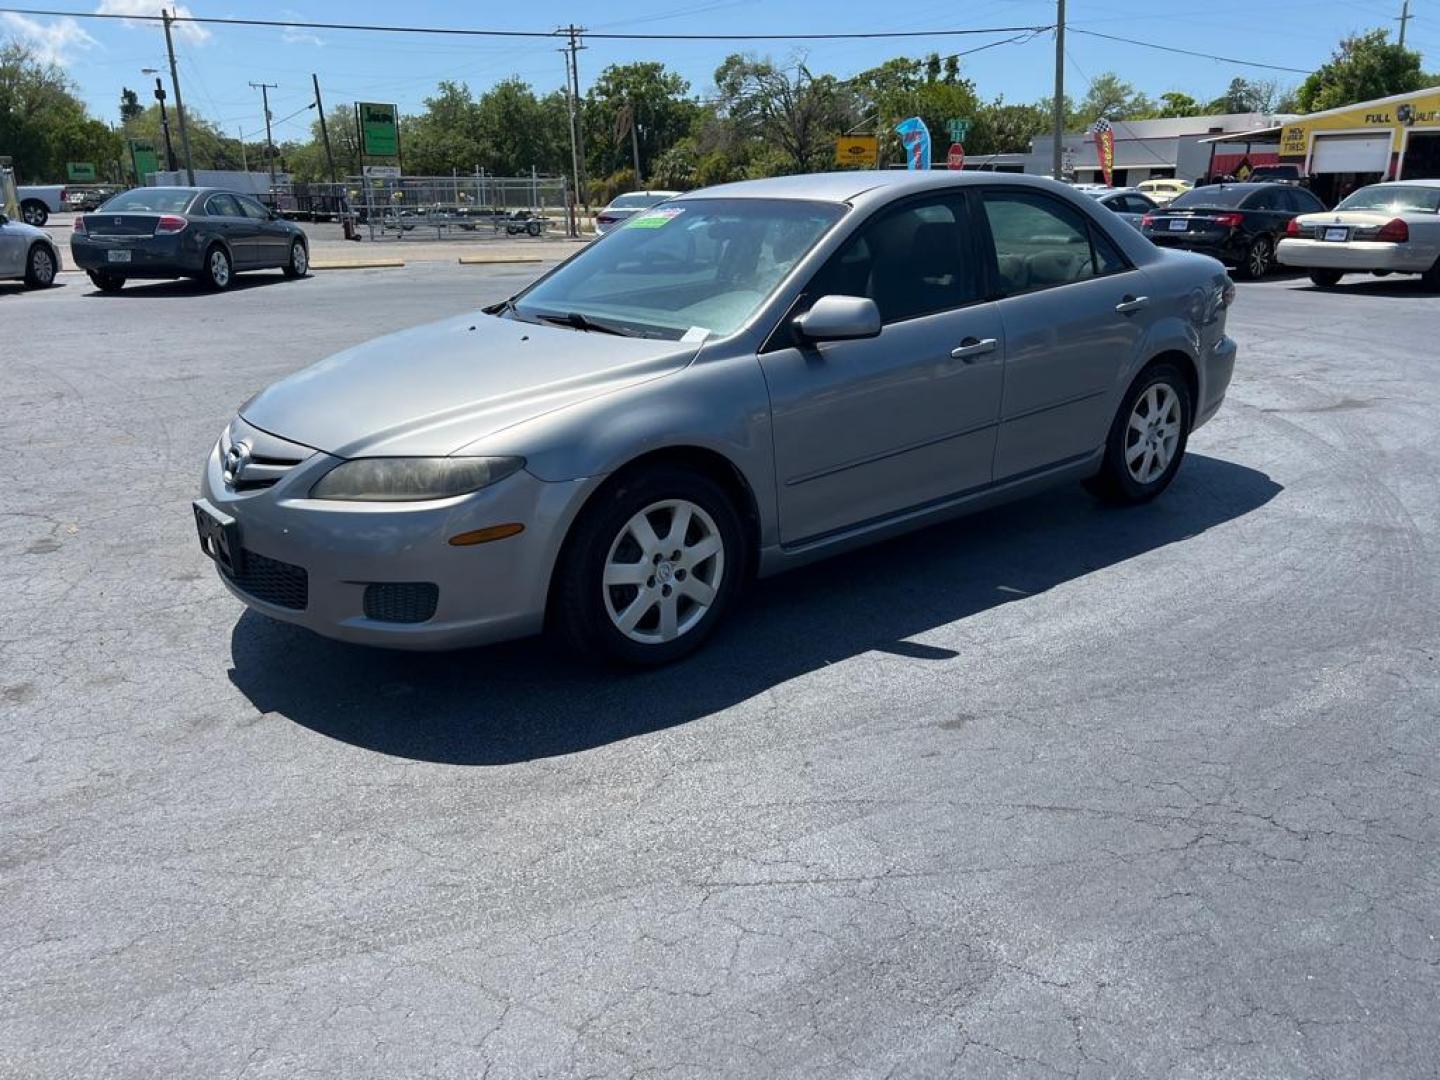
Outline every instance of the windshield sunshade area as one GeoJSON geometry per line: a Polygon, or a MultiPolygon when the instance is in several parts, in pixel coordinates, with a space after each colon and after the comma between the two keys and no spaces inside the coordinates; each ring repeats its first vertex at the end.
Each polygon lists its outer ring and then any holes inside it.
{"type": "Polygon", "coordinates": [[[1440,188],[1423,188],[1398,185],[1373,185],[1356,191],[1337,205],[1336,210],[1372,210],[1388,212],[1415,211],[1435,214],[1440,212],[1440,188]]]}
{"type": "Polygon", "coordinates": [[[782,199],[691,199],[642,211],[625,220],[624,224],[516,299],[514,310],[521,318],[559,322],[586,329],[576,315],[639,335],[676,339],[692,334],[725,336],[743,325],[791,270],[846,211],[840,204],[782,199]]]}
{"type": "Polygon", "coordinates": [[[126,212],[181,213],[187,208],[196,193],[191,189],[157,188],[139,188],[119,194],[105,203],[100,209],[104,212],[126,212]]]}

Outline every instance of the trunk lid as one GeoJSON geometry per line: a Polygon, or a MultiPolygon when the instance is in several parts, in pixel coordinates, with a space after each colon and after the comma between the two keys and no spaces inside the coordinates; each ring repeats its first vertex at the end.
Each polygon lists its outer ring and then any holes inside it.
{"type": "Polygon", "coordinates": [[[86,235],[101,237],[146,237],[154,235],[157,224],[161,215],[157,213],[116,213],[92,212],[83,216],[86,235]]]}

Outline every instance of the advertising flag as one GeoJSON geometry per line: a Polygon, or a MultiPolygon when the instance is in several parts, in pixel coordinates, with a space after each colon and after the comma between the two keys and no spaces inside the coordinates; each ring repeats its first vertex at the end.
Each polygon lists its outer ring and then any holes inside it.
{"type": "Polygon", "coordinates": [[[1113,187],[1112,180],[1114,161],[1114,132],[1111,123],[1104,117],[1093,123],[1092,132],[1096,145],[1097,157],[1105,185],[1113,187]]]}
{"type": "Polygon", "coordinates": [[[927,127],[920,117],[911,117],[898,123],[895,129],[907,149],[907,169],[929,169],[931,164],[931,138],[927,127]]]}

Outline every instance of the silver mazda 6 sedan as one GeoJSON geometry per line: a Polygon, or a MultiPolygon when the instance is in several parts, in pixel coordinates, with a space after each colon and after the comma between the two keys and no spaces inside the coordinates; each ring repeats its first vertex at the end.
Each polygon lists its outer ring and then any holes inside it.
{"type": "Polygon", "coordinates": [[[255,610],[348,641],[427,650],[496,641],[549,629],[580,650],[636,665],[669,662],[702,644],[750,579],[1067,481],[1083,481],[1104,500],[1137,504],[1161,493],[1179,469],[1189,433],[1219,409],[1237,352],[1224,327],[1234,286],[1210,257],[1158,249],[1087,196],[1042,178],[954,172],[848,172],[747,182],[697,191],[636,215],[502,304],[357,346],[286,378],[245,403],[211,452],[194,512],[202,544],[229,589],[255,610]]]}

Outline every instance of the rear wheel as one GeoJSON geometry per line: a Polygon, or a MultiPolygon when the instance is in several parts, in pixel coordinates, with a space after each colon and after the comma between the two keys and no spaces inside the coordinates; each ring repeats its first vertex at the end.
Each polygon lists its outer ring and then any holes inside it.
{"type": "Polygon", "coordinates": [[[233,272],[230,257],[223,247],[216,245],[207,250],[201,278],[210,289],[217,291],[222,291],[228,288],[232,282],[233,272]]]}
{"type": "Polygon", "coordinates": [[[31,247],[27,260],[24,280],[28,286],[36,288],[46,288],[52,285],[58,269],[55,257],[51,250],[42,243],[36,243],[31,247]]]}
{"type": "Polygon", "coordinates": [[[1122,505],[1146,502],[1156,497],[1170,484],[1181,463],[1186,448],[1193,412],[1188,382],[1176,364],[1162,361],[1147,368],[1129,389],[1116,416],[1107,440],[1105,456],[1100,472],[1085,483],[1092,493],[1106,502],[1122,505]]]}
{"type": "Polygon", "coordinates": [[[123,276],[106,271],[96,271],[92,270],[87,273],[93,285],[102,293],[115,293],[121,290],[125,284],[125,280],[123,276]]]}
{"type": "Polygon", "coordinates": [[[292,244],[288,262],[283,268],[284,275],[289,278],[304,278],[308,271],[308,251],[304,242],[296,239],[292,244]]]}
{"type": "Polygon", "coordinates": [[[666,465],[625,479],[598,494],[576,524],[557,569],[549,613],[549,627],[574,651],[629,665],[652,666],[673,661],[699,648],[723,617],[744,574],[743,528],[738,514],[727,493],[705,475],[666,465]]]}
{"type": "Polygon", "coordinates": [[[1440,292],[1440,257],[1426,272],[1421,275],[1422,286],[1431,291],[1440,292]]]}
{"type": "Polygon", "coordinates": [[[1333,288],[1338,285],[1343,275],[1341,271],[1330,269],[1315,269],[1310,272],[1309,277],[1315,286],[1325,289],[1333,288]]]}
{"type": "Polygon", "coordinates": [[[1273,255],[1271,244],[1267,237],[1261,236],[1252,241],[1237,268],[1237,276],[1246,280],[1258,280],[1264,277],[1270,268],[1273,255]]]}
{"type": "Polygon", "coordinates": [[[20,205],[21,219],[27,224],[37,227],[44,226],[48,220],[49,211],[44,203],[34,200],[27,200],[20,205]]]}

